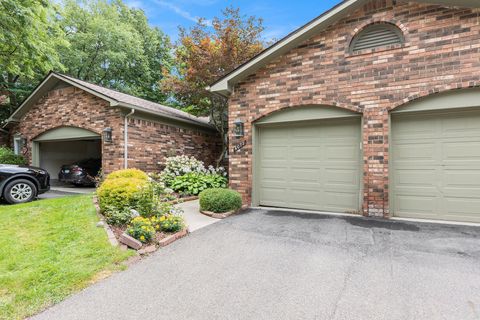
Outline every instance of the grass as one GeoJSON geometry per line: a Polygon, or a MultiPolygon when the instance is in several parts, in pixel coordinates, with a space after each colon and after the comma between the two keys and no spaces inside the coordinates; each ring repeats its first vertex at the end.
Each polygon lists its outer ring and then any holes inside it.
{"type": "Polygon", "coordinates": [[[0,319],[20,319],[38,312],[62,300],[67,296],[108,275],[114,271],[122,268],[120,262],[132,255],[131,251],[123,251],[110,245],[104,229],[95,227],[98,219],[90,196],[74,196],[65,198],[37,201],[26,204],[11,206],[0,206],[0,319]]]}

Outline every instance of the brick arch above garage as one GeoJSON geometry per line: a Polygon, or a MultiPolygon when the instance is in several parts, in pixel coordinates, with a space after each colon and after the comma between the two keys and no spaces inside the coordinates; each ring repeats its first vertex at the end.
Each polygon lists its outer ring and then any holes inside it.
{"type": "Polygon", "coordinates": [[[320,104],[316,105],[306,105],[285,107],[260,116],[260,117],[253,121],[256,124],[280,122],[318,120],[323,119],[340,118],[352,116],[361,116],[363,112],[360,108],[345,106],[342,107],[331,104],[332,105],[324,104],[320,104]]]}
{"type": "Polygon", "coordinates": [[[101,133],[74,126],[58,126],[58,127],[48,130],[44,132],[33,138],[33,140],[38,141],[64,140],[83,138],[90,138],[94,137],[99,138],[101,137],[101,133]]]}
{"type": "MultiPolygon", "coordinates": [[[[453,102],[458,105],[463,105],[467,107],[471,104],[475,105],[475,100],[470,100],[476,98],[477,104],[478,105],[479,98],[475,95],[480,92],[480,80],[476,81],[470,81],[467,83],[453,83],[448,85],[435,87],[427,91],[422,91],[409,96],[404,99],[393,104],[387,109],[391,112],[394,112],[402,108],[406,108],[411,105],[420,104],[425,104],[432,100],[440,100],[444,97],[450,97],[449,101],[453,102]]],[[[447,109],[448,105],[441,108],[447,109]]],[[[445,104],[445,99],[441,101],[445,104]]]]}
{"type": "Polygon", "coordinates": [[[22,118],[20,122],[16,123],[10,132],[13,134],[19,134],[26,139],[27,146],[25,155],[32,162],[32,147],[33,141],[44,133],[63,127],[75,127],[93,132],[99,135],[106,127],[117,128],[113,133],[113,143],[102,143],[102,156],[103,166],[110,171],[122,168],[123,142],[123,133],[121,130],[123,122],[123,115],[119,109],[110,107],[108,102],[81,89],[71,86],[64,86],[50,91],[37,101],[31,108],[22,118]]]}

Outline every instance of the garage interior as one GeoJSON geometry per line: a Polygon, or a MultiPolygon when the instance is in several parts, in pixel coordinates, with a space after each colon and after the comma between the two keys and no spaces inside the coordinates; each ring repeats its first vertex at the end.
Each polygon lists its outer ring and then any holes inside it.
{"type": "Polygon", "coordinates": [[[83,160],[92,158],[93,159],[101,159],[101,139],[92,139],[90,140],[56,141],[46,142],[39,143],[40,167],[41,167],[48,171],[53,181],[58,180],[58,174],[62,166],[71,164],[83,160]]]}
{"type": "Polygon", "coordinates": [[[62,166],[72,164],[76,162],[88,159],[102,159],[102,141],[100,135],[85,129],[72,127],[61,127],[44,133],[38,137],[33,141],[32,156],[32,163],[47,170],[51,177],[53,184],[58,180],[58,175],[62,166]]]}

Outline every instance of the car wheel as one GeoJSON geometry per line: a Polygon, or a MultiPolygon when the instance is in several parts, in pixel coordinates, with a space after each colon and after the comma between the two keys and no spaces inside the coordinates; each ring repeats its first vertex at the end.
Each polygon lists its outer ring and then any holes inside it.
{"type": "Polygon", "coordinates": [[[12,204],[16,204],[29,202],[33,200],[37,195],[37,190],[36,186],[32,182],[28,180],[21,179],[19,180],[15,180],[7,184],[4,191],[4,198],[8,203],[12,204]]]}

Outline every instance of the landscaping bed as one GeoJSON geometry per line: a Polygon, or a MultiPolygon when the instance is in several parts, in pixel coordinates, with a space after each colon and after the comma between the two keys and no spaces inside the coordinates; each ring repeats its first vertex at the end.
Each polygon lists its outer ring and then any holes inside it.
{"type": "Polygon", "coordinates": [[[112,173],[105,177],[97,190],[98,199],[97,204],[98,213],[108,225],[107,234],[111,230],[117,240],[123,244],[142,253],[149,253],[182,237],[188,233],[187,226],[182,216],[182,211],[175,205],[182,202],[197,199],[200,192],[212,188],[225,188],[228,182],[224,168],[205,167],[201,161],[184,156],[167,158],[165,168],[161,173],[148,175],[140,170],[134,169],[120,170],[112,173]]]}

